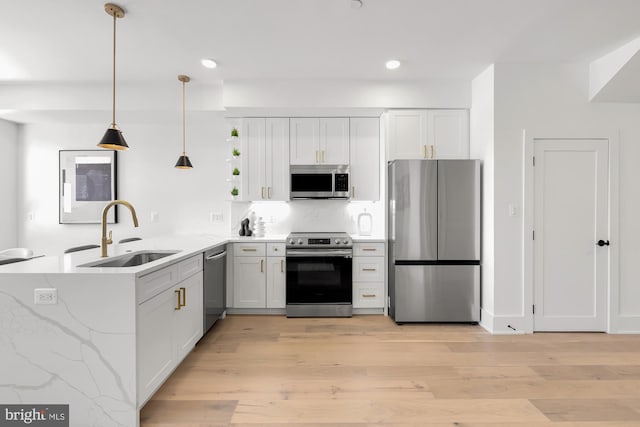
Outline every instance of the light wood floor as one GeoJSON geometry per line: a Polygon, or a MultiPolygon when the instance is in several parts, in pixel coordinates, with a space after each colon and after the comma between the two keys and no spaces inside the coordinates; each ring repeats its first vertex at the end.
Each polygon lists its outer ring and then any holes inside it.
{"type": "Polygon", "coordinates": [[[640,336],[587,333],[547,333],[513,336],[490,335],[479,326],[410,324],[398,326],[389,318],[381,316],[360,316],[348,319],[290,319],[280,316],[229,316],[216,325],[142,410],[141,423],[142,427],[165,426],[352,426],[403,426],[570,427],[640,426],[640,336]]]}

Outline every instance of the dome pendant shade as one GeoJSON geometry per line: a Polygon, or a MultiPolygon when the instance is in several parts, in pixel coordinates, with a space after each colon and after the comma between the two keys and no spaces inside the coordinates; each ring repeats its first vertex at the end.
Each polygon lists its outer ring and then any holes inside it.
{"type": "Polygon", "coordinates": [[[182,124],[183,142],[182,147],[183,149],[182,154],[175,165],[175,168],[182,169],[192,169],[193,165],[186,154],[186,134],[185,103],[185,84],[190,81],[190,77],[185,75],[179,75],[178,79],[182,84],[182,124]]]}
{"type": "Polygon", "coordinates": [[[126,150],[129,148],[123,136],[121,131],[117,128],[115,116],[116,108],[116,22],[118,18],[123,18],[125,15],[125,11],[118,5],[112,3],[108,3],[104,5],[106,13],[113,17],[113,49],[112,86],[112,118],[111,125],[107,130],[102,139],[97,145],[98,147],[115,150],[126,150]]]}
{"type": "Polygon", "coordinates": [[[193,167],[192,163],[190,161],[188,156],[184,153],[179,157],[179,158],[175,165],[175,168],[182,169],[192,169],[193,167]]]}
{"type": "Polygon", "coordinates": [[[129,148],[120,130],[115,128],[108,128],[98,146],[102,148],[114,150],[125,150],[129,148]]]}

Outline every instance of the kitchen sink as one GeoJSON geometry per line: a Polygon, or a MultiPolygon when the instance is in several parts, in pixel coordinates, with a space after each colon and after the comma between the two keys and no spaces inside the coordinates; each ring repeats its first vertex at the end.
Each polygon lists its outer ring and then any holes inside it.
{"type": "Polygon", "coordinates": [[[162,250],[152,251],[145,250],[141,251],[138,251],[102,260],[92,262],[80,265],[77,267],[130,267],[137,266],[152,262],[177,253],[181,251],[175,250],[162,250]]]}

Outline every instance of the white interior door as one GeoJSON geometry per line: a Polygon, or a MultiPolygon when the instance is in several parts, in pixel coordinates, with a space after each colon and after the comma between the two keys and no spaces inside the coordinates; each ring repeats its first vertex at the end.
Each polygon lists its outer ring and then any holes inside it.
{"type": "Polygon", "coordinates": [[[596,242],[608,243],[609,205],[608,184],[608,141],[603,139],[586,140],[536,140],[534,147],[535,158],[534,269],[534,331],[606,331],[607,318],[608,260],[609,254],[608,245],[599,246],[596,242]]]}

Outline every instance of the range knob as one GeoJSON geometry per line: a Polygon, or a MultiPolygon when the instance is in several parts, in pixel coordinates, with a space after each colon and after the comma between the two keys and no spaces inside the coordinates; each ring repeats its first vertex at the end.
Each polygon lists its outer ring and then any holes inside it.
{"type": "Polygon", "coordinates": [[[299,238],[297,242],[300,246],[301,245],[303,244],[303,239],[299,238]]]}
{"type": "Polygon", "coordinates": [[[340,244],[340,239],[335,239],[334,242],[336,244],[340,244]]]}
{"type": "Polygon", "coordinates": [[[345,245],[349,243],[349,240],[347,239],[345,239],[341,242],[345,244],[345,245]]]}
{"type": "Polygon", "coordinates": [[[295,244],[295,240],[293,239],[289,239],[289,243],[290,245],[294,245],[295,244]]]}

